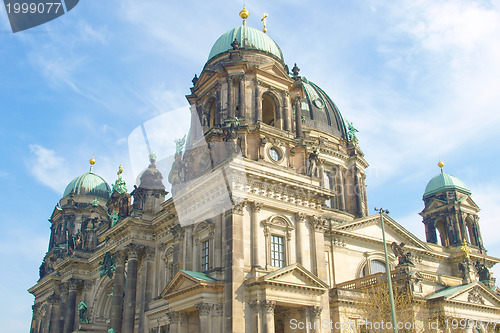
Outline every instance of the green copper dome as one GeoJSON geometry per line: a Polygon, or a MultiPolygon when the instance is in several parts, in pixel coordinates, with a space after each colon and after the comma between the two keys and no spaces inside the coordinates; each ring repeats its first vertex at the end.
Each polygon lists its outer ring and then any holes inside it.
{"type": "Polygon", "coordinates": [[[427,185],[425,189],[424,197],[430,196],[430,195],[445,191],[446,190],[457,190],[469,194],[471,193],[464,183],[459,179],[451,175],[445,173],[441,173],[430,180],[427,185]]]}
{"type": "Polygon", "coordinates": [[[305,93],[305,98],[301,98],[301,109],[304,122],[306,126],[330,133],[340,138],[347,139],[347,132],[344,120],[338,108],[329,96],[319,86],[308,80],[305,76],[301,76],[301,80],[305,93]]]}
{"type": "Polygon", "coordinates": [[[260,50],[268,53],[278,58],[282,61],[284,61],[283,55],[281,50],[274,40],[273,40],[266,34],[260,30],[243,25],[235,28],[227,32],[220,36],[211,49],[208,59],[209,60],[217,55],[228,51],[232,49],[231,45],[236,38],[240,44],[240,48],[260,50]],[[242,43],[242,34],[244,36],[244,40],[242,43]]]}
{"type": "Polygon", "coordinates": [[[64,191],[63,198],[71,194],[78,195],[85,195],[103,198],[108,200],[110,193],[110,187],[105,180],[101,177],[91,172],[89,172],[77,177],[70,182],[64,191]]]}

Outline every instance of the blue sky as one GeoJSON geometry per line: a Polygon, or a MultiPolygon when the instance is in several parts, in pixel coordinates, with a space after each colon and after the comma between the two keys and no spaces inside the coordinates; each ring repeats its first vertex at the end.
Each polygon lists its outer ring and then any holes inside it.
{"type": "MultiPolygon", "coordinates": [[[[2,207],[0,249],[4,269],[0,277],[0,321],[5,332],[26,332],[29,326],[33,299],[25,290],[36,283],[40,263],[47,248],[49,233],[49,218],[67,183],[88,170],[88,159],[94,154],[97,161],[95,171],[110,182],[115,180],[117,167],[122,163],[130,190],[135,178],[129,156],[129,136],[137,127],[162,114],[185,106],[192,77],[202,70],[212,45],[221,34],[241,23],[238,15],[243,1],[185,1],[121,0],[96,1],[82,0],[71,12],[49,23],[20,33],[12,34],[4,9],[0,9],[0,122],[1,153],[0,176],[2,207]]],[[[336,103],[345,118],[354,122],[359,131],[360,145],[369,163],[367,184],[370,208],[383,206],[391,211],[391,216],[423,240],[424,229],[418,214],[423,208],[422,195],[427,181],[439,172],[436,164],[440,158],[446,162],[445,171],[462,179],[472,192],[472,197],[481,208],[480,220],[484,242],[491,255],[500,256],[500,239],[496,233],[500,207],[500,177],[498,172],[500,132],[500,8],[498,3],[487,1],[441,0],[386,1],[370,0],[288,1],[246,1],[251,15],[247,24],[260,28],[262,12],[268,13],[268,34],[281,46],[287,65],[298,64],[303,75],[323,88],[336,103]]],[[[173,133],[181,132],[189,118],[186,113],[164,130],[173,133]]]]}

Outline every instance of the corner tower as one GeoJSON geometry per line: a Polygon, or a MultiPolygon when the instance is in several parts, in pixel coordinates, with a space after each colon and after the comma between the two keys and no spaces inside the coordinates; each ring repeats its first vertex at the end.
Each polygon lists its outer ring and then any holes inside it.
{"type": "Polygon", "coordinates": [[[423,218],[423,222],[425,226],[427,242],[438,244],[438,232],[439,234],[439,243],[443,246],[461,246],[464,240],[481,251],[484,249],[478,221],[479,221],[478,213],[480,209],[471,198],[471,192],[461,180],[449,174],[443,172],[442,168],[445,164],[440,162],[441,173],[431,179],[426,186],[423,198],[425,208],[420,214],[423,218]]]}

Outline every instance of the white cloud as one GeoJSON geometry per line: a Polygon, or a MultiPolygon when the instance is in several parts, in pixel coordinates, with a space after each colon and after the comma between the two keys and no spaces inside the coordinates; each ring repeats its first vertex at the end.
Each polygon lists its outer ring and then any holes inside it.
{"type": "Polygon", "coordinates": [[[58,156],[54,151],[37,144],[32,144],[28,146],[33,156],[27,164],[27,167],[34,177],[41,183],[47,186],[57,192],[62,194],[71,177],[70,169],[67,167],[66,160],[62,157],[58,156]]]}

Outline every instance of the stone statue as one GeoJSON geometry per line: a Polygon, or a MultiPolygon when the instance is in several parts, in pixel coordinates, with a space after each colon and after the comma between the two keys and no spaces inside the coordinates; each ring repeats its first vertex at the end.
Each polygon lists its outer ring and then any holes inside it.
{"type": "Polygon", "coordinates": [[[469,258],[466,257],[463,261],[458,264],[459,269],[462,273],[462,282],[463,284],[467,284],[475,281],[476,279],[476,275],[474,271],[473,272],[472,264],[469,258]]]}
{"type": "Polygon", "coordinates": [[[42,261],[42,263],[40,267],[39,268],[39,275],[40,279],[44,277],[46,274],[47,269],[45,261],[42,261]]]}
{"type": "Polygon", "coordinates": [[[100,269],[100,277],[102,277],[106,274],[110,279],[113,277],[113,273],[116,269],[113,256],[110,252],[106,252],[103,259],[99,264],[101,266],[100,269]]]}
{"type": "Polygon", "coordinates": [[[359,131],[354,127],[353,122],[347,122],[348,132],[348,141],[353,141],[357,143],[358,141],[358,140],[355,133],[359,131]]]}
{"type": "Polygon", "coordinates": [[[109,217],[111,221],[111,226],[115,226],[118,222],[120,217],[119,216],[118,212],[115,211],[113,214],[108,214],[109,217]]]}
{"type": "Polygon", "coordinates": [[[408,265],[413,265],[412,261],[411,260],[411,252],[407,251],[405,253],[405,243],[401,242],[399,245],[395,242],[394,241],[391,245],[393,252],[398,258],[398,266],[407,264],[408,265]]]}
{"type": "Polygon", "coordinates": [[[476,261],[475,266],[479,276],[479,280],[482,281],[490,281],[491,279],[491,274],[489,270],[485,265],[486,264],[479,262],[481,261],[476,261]]]}
{"type": "Polygon", "coordinates": [[[208,118],[208,114],[205,112],[204,111],[201,115],[201,125],[204,126],[209,126],[208,118]]]}
{"type": "Polygon", "coordinates": [[[181,139],[178,139],[174,140],[174,141],[176,145],[176,156],[178,155],[182,155],[182,151],[185,143],[186,141],[186,135],[183,135],[185,136],[181,139]]]}
{"type": "Polygon", "coordinates": [[[309,154],[308,161],[308,176],[315,177],[319,176],[318,175],[319,154],[319,146],[317,149],[309,154]]]}
{"type": "Polygon", "coordinates": [[[88,324],[89,322],[87,316],[87,312],[88,308],[84,301],[82,300],[78,305],[78,312],[80,323],[88,324]]]}

